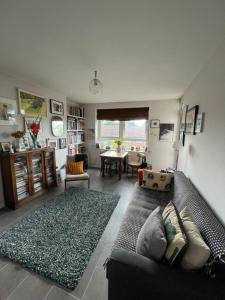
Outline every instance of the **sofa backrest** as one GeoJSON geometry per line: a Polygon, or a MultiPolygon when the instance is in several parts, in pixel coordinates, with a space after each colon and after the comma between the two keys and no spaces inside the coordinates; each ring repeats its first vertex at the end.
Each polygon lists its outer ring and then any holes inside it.
{"type": "Polygon", "coordinates": [[[195,222],[197,225],[204,239],[210,248],[212,257],[225,253],[225,228],[213,212],[212,210],[203,198],[202,198],[197,190],[186,176],[181,172],[174,172],[174,196],[173,201],[179,212],[186,206],[188,207],[192,214],[195,222]]]}

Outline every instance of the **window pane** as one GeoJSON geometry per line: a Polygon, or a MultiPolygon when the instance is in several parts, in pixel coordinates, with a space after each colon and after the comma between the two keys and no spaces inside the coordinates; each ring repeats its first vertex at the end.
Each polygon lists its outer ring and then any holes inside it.
{"type": "Polygon", "coordinates": [[[102,120],[104,121],[100,121],[100,136],[101,138],[114,137],[119,137],[119,121],[114,121],[102,120]]]}
{"type": "Polygon", "coordinates": [[[140,139],[145,140],[146,138],[146,120],[133,120],[129,121],[125,121],[125,128],[124,139],[130,139],[134,140],[135,139],[139,140],[140,139]]]}

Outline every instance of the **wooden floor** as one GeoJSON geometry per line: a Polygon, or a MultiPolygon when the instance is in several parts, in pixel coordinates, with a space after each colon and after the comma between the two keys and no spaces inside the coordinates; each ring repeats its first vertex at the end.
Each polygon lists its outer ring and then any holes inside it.
{"type": "MultiPolygon", "coordinates": [[[[100,175],[99,170],[90,169],[88,172],[91,177],[91,189],[102,191],[112,191],[120,194],[120,200],[97,246],[81,279],[76,289],[72,291],[62,288],[53,282],[42,277],[9,261],[10,260],[0,258],[0,300],[72,300],[76,299],[89,300],[107,300],[107,281],[103,265],[110,252],[114,240],[117,234],[122,218],[131,198],[135,183],[135,179],[130,179],[124,174],[122,180],[118,181],[118,176],[106,177],[103,179],[100,175]]],[[[48,194],[33,201],[14,211],[5,209],[0,212],[0,232],[18,221],[24,216],[30,213],[44,202],[63,191],[63,185],[51,190],[48,194]]],[[[87,182],[75,183],[69,183],[68,185],[80,186],[85,186],[87,182]]]]}

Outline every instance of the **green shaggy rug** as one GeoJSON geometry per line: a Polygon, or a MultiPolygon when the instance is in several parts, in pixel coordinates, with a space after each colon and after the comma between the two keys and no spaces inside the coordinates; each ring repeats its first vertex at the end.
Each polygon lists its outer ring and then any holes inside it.
{"type": "Polygon", "coordinates": [[[70,188],[66,192],[59,195],[10,228],[0,234],[0,256],[7,257],[38,273],[43,276],[51,279],[63,286],[70,289],[74,289],[77,285],[100,238],[120,197],[115,194],[90,190],[83,188],[70,188]]]}

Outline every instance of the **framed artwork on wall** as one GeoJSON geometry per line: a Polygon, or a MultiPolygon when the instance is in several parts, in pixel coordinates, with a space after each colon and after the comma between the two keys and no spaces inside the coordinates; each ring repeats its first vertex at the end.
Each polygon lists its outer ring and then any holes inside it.
{"type": "Polygon", "coordinates": [[[162,141],[167,141],[171,142],[173,141],[174,129],[174,124],[168,123],[161,123],[160,125],[159,140],[162,141]]]}
{"type": "Polygon", "coordinates": [[[195,134],[196,120],[198,112],[199,106],[197,105],[193,107],[187,111],[186,120],[186,126],[185,133],[188,134],[193,134],[191,135],[195,134]]]}
{"type": "Polygon", "coordinates": [[[29,117],[35,117],[39,116],[46,117],[47,115],[47,109],[46,100],[44,97],[36,95],[30,92],[25,91],[20,89],[18,89],[18,93],[20,112],[21,114],[26,116],[29,117]]]}
{"type": "Polygon", "coordinates": [[[152,119],[150,122],[150,127],[153,128],[159,128],[160,122],[160,120],[158,119],[152,119]]]}
{"type": "Polygon", "coordinates": [[[17,113],[17,102],[14,100],[2,97],[0,97],[0,125],[14,125],[15,123],[15,117],[17,113]]]}
{"type": "Polygon", "coordinates": [[[181,113],[181,121],[180,128],[180,132],[185,132],[186,128],[186,118],[188,109],[188,105],[186,105],[182,104],[181,113]]]}
{"type": "Polygon", "coordinates": [[[53,114],[62,115],[63,117],[64,113],[64,104],[63,102],[52,99],[50,99],[50,112],[53,114]]]}
{"type": "Polygon", "coordinates": [[[66,138],[59,138],[59,149],[63,149],[67,147],[67,145],[66,138]]]}
{"type": "Polygon", "coordinates": [[[49,139],[48,142],[49,147],[51,148],[58,149],[58,143],[57,139],[49,139]]]}
{"type": "Polygon", "coordinates": [[[196,125],[195,132],[197,133],[201,133],[203,130],[203,126],[204,118],[205,114],[202,112],[203,113],[198,113],[196,120],[196,125]]]}

